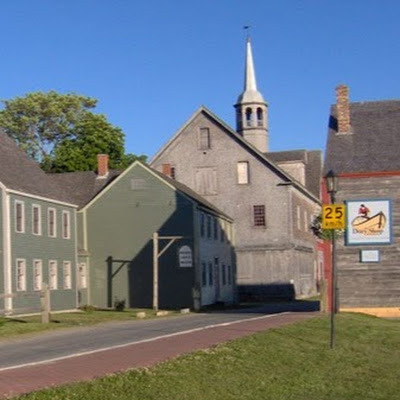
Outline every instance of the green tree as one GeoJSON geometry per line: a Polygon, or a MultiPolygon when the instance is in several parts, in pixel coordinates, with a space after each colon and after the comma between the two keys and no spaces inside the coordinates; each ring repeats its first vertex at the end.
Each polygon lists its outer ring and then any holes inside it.
{"type": "Polygon", "coordinates": [[[107,154],[109,157],[109,166],[113,169],[124,169],[138,158],[142,161],[146,161],[146,156],[138,156],[124,153],[124,134],[120,128],[112,126],[106,119],[105,115],[87,113],[75,127],[73,138],[66,139],[55,147],[52,159],[43,169],[54,172],[65,172],[95,170],[97,166],[97,154],[107,154]]]}
{"type": "Polygon", "coordinates": [[[75,94],[60,94],[54,91],[44,93],[39,91],[25,95],[24,97],[17,97],[11,100],[3,100],[4,108],[0,113],[0,125],[10,137],[14,139],[19,146],[33,159],[39,162],[44,161],[58,144],[72,136],[76,125],[88,112],[96,106],[97,100],[92,98],[75,94]]]}
{"type": "Polygon", "coordinates": [[[97,165],[97,154],[109,154],[110,168],[124,169],[137,159],[145,162],[147,157],[124,153],[124,135],[121,129],[110,124],[104,115],[91,112],[97,103],[96,99],[75,94],[60,94],[54,91],[45,93],[41,92],[30,93],[25,96],[3,101],[4,109],[0,111],[0,127],[33,159],[39,162],[45,171],[58,172],[95,170],[97,165]]]}

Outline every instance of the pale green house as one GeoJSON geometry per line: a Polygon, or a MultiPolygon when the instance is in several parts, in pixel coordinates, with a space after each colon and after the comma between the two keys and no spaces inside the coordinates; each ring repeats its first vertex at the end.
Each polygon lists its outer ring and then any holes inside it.
{"type": "Polygon", "coordinates": [[[0,132],[0,314],[17,314],[37,312],[40,310],[40,292],[44,283],[49,285],[52,310],[68,310],[77,308],[76,272],[77,256],[76,225],[76,206],[68,201],[64,191],[52,182],[36,163],[30,160],[5,133],[0,132]]]}

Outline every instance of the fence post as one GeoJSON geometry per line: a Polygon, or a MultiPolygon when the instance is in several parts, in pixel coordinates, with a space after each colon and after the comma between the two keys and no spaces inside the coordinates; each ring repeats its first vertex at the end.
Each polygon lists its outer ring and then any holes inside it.
{"type": "Polygon", "coordinates": [[[43,283],[41,292],[40,296],[41,304],[41,311],[42,309],[41,316],[41,322],[44,323],[49,323],[50,321],[50,293],[49,288],[47,283],[43,283]]]}

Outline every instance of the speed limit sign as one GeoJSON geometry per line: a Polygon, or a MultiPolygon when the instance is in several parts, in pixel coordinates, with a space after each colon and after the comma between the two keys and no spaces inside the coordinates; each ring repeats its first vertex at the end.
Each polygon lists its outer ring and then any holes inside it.
{"type": "Polygon", "coordinates": [[[329,205],[323,205],[322,224],[322,228],[327,229],[345,229],[345,204],[331,204],[329,205]]]}

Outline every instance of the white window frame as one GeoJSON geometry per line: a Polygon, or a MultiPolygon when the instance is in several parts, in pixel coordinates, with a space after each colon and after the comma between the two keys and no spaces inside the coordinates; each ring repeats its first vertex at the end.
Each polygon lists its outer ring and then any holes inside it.
{"type": "Polygon", "coordinates": [[[79,265],[79,287],[82,289],[87,288],[87,265],[85,262],[81,262],[79,265]]]}
{"type": "Polygon", "coordinates": [[[38,259],[34,259],[33,262],[33,290],[35,291],[39,291],[42,289],[43,275],[43,271],[42,260],[38,259]]]}
{"type": "Polygon", "coordinates": [[[37,204],[32,204],[32,234],[40,236],[42,234],[41,229],[41,206],[37,204]],[[35,214],[35,210],[37,210],[37,227],[36,225],[35,214]]]}
{"type": "Polygon", "coordinates": [[[14,208],[15,224],[15,231],[18,233],[25,233],[25,204],[24,202],[19,200],[15,200],[14,208]],[[18,226],[18,210],[17,212],[18,206],[21,206],[21,228],[19,231],[18,226]]]}
{"type": "Polygon", "coordinates": [[[49,290],[57,290],[58,288],[58,264],[56,260],[50,260],[49,263],[49,290]]]}
{"type": "Polygon", "coordinates": [[[26,260],[24,259],[16,259],[16,291],[26,291],[26,260]]]}
{"type": "Polygon", "coordinates": [[[72,289],[72,270],[71,261],[63,261],[63,289],[72,289]]]}
{"type": "Polygon", "coordinates": [[[63,239],[70,239],[71,237],[71,228],[70,224],[71,220],[70,217],[70,212],[65,210],[63,210],[62,213],[62,235],[63,239]]]}
{"type": "Polygon", "coordinates": [[[296,206],[297,214],[297,229],[300,230],[301,230],[301,209],[299,205],[296,206]]]}
{"type": "Polygon", "coordinates": [[[48,236],[53,238],[57,237],[57,210],[54,208],[48,208],[48,225],[48,236]],[[50,216],[53,215],[53,217],[50,216]],[[52,230],[53,228],[53,232],[52,230]]]}
{"type": "Polygon", "coordinates": [[[249,162],[247,161],[241,161],[237,162],[237,183],[240,185],[245,185],[249,184],[249,162]]]}

